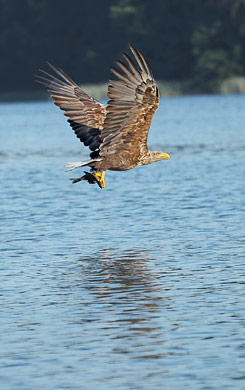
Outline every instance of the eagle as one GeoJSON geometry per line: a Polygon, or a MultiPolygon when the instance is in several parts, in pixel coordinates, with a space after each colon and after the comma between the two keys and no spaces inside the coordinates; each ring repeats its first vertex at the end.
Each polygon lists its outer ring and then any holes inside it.
{"type": "Polygon", "coordinates": [[[38,70],[42,73],[37,76],[37,81],[47,87],[55,104],[61,109],[68,118],[68,122],[81,142],[91,150],[90,159],[84,162],[71,162],[66,165],[67,171],[88,166],[91,170],[81,177],[70,179],[75,183],[85,180],[91,184],[97,183],[101,189],[106,187],[105,180],[106,170],[119,171],[129,170],[138,166],[145,165],[165,159],[170,159],[170,155],[161,151],[149,151],[147,144],[148,135],[153,116],[159,105],[159,92],[151,70],[142,53],[129,44],[130,49],[133,54],[134,60],[127,53],[121,53],[124,61],[116,60],[117,68],[110,67],[116,78],[109,80],[108,95],[109,100],[106,106],[90,96],[81,89],[65,72],[48,62],[49,67],[54,71],[55,76],[43,70],[38,70]]]}

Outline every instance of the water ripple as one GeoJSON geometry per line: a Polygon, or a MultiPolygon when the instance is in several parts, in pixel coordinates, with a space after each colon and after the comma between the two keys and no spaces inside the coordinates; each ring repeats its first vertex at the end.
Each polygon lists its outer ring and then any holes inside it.
{"type": "Polygon", "coordinates": [[[150,133],[149,145],[154,149],[161,149],[172,154],[171,160],[124,172],[107,172],[107,189],[102,191],[97,187],[84,183],[74,186],[69,181],[70,174],[62,171],[65,162],[86,158],[87,152],[77,141],[60,113],[49,103],[8,104],[0,105],[0,114],[6,126],[1,130],[0,175],[2,185],[0,190],[1,258],[1,309],[0,313],[1,337],[0,381],[4,390],[63,389],[79,390],[83,388],[109,390],[154,389],[243,389],[244,385],[244,214],[244,182],[243,178],[244,150],[244,96],[219,97],[211,96],[173,99],[164,99],[150,133]]]}

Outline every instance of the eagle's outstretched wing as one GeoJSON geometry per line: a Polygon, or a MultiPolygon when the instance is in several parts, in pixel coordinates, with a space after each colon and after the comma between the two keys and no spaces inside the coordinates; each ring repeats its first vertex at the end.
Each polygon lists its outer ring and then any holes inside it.
{"type": "Polygon", "coordinates": [[[79,139],[93,151],[99,148],[101,141],[101,132],[106,115],[106,107],[102,104],[88,95],[68,76],[61,70],[48,63],[52,69],[60,78],[55,77],[47,72],[40,70],[42,74],[37,76],[37,81],[47,87],[56,105],[65,111],[64,115],[69,117],[68,121],[79,139]]]}
{"type": "Polygon", "coordinates": [[[106,117],[101,134],[102,142],[100,146],[100,156],[104,156],[126,150],[139,155],[143,155],[148,152],[147,143],[147,139],[149,130],[153,116],[159,104],[159,96],[157,87],[151,71],[147,63],[142,54],[131,45],[129,45],[132,52],[137,62],[137,66],[127,54],[123,54],[126,64],[120,61],[116,61],[120,70],[111,67],[112,72],[118,77],[118,80],[110,80],[110,84],[108,90],[108,96],[110,99],[108,103],[106,117]]]}

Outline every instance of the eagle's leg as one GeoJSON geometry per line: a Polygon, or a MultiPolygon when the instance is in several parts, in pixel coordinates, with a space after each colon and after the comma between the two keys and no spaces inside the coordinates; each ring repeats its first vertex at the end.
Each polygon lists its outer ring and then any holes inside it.
{"type": "Polygon", "coordinates": [[[105,175],[106,171],[102,171],[101,180],[100,180],[102,184],[102,187],[105,188],[106,187],[105,180],[105,175]]]}
{"type": "Polygon", "coordinates": [[[98,173],[100,172],[98,170],[95,174],[96,177],[98,177],[100,182],[102,186],[102,188],[105,188],[106,187],[105,180],[105,175],[106,171],[102,171],[102,173],[98,173]]]}
{"type": "Polygon", "coordinates": [[[99,178],[100,180],[102,176],[103,175],[98,172],[100,171],[96,171],[95,176],[99,178]]]}

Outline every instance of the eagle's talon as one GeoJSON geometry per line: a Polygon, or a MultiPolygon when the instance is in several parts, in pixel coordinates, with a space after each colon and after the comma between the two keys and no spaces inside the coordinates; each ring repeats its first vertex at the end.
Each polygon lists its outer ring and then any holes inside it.
{"type": "Polygon", "coordinates": [[[104,177],[105,179],[105,171],[102,171],[102,175],[98,170],[95,174],[92,174],[96,177],[96,181],[97,180],[99,185],[101,188],[105,188],[106,186],[105,181],[104,177]]]}
{"type": "Polygon", "coordinates": [[[102,171],[102,172],[101,176],[100,181],[102,185],[102,188],[105,188],[106,187],[105,180],[105,172],[107,171],[102,171]]]}

